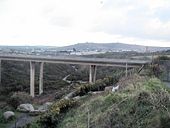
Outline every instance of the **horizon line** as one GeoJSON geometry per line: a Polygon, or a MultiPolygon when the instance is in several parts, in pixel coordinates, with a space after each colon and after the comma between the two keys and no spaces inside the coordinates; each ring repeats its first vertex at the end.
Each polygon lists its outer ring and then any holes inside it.
{"type": "Polygon", "coordinates": [[[146,46],[148,45],[137,44],[123,43],[117,42],[113,43],[115,42],[109,43],[102,43],[88,42],[84,42],[80,43],[76,43],[68,45],[59,46],[51,45],[30,45],[26,44],[22,45],[1,45],[0,43],[0,47],[20,47],[18,46],[23,47],[59,47],[57,48],[61,47],[65,47],[79,44],[88,44],[86,43],[93,44],[118,44],[133,45],[139,46],[150,47],[159,47],[166,48],[170,48],[170,46],[164,46],[152,45],[148,46],[150,45],[146,46]]]}

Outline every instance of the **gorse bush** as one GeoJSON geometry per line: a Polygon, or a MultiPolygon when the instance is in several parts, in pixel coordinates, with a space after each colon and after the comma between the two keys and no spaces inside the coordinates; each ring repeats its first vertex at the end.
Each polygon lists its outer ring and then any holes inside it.
{"type": "Polygon", "coordinates": [[[120,77],[121,76],[117,76],[113,77],[109,77],[105,78],[102,80],[97,80],[96,83],[90,84],[85,84],[81,86],[78,88],[77,89],[77,94],[75,95],[80,95],[81,96],[86,94],[91,91],[103,91],[104,90],[106,86],[111,86],[117,83],[120,77]]]}
{"type": "Polygon", "coordinates": [[[61,119],[62,118],[62,114],[64,113],[70,108],[74,107],[76,105],[76,101],[68,99],[61,99],[61,100],[53,104],[49,110],[48,111],[48,112],[41,116],[39,121],[38,122],[42,128],[55,128],[61,119]]]}

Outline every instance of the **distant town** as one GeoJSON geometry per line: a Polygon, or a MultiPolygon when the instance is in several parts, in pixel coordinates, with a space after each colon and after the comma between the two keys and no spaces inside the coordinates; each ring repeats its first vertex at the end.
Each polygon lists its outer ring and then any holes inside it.
{"type": "Polygon", "coordinates": [[[48,55],[52,56],[63,55],[84,55],[99,54],[109,52],[124,52],[131,51],[144,53],[169,50],[170,48],[166,47],[150,47],[137,45],[133,45],[120,43],[110,43],[106,44],[88,43],[81,43],[73,45],[63,47],[47,46],[0,46],[0,54],[14,54],[33,55],[48,55]]]}

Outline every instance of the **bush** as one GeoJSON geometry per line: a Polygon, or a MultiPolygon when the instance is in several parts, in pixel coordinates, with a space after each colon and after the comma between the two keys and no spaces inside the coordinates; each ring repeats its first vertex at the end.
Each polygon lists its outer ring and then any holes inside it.
{"type": "Polygon", "coordinates": [[[0,123],[6,123],[6,121],[3,116],[3,111],[0,110],[0,123]]]}
{"type": "Polygon", "coordinates": [[[57,102],[52,105],[48,112],[41,116],[39,121],[37,122],[42,126],[40,127],[47,128],[55,128],[61,119],[62,118],[62,114],[66,112],[69,108],[71,108],[76,105],[76,101],[68,99],[61,99],[61,100],[57,102]]]}
{"type": "Polygon", "coordinates": [[[97,80],[96,83],[90,84],[85,84],[81,86],[78,88],[77,89],[77,94],[75,95],[80,95],[81,96],[86,94],[91,91],[103,91],[104,90],[106,86],[110,86],[117,83],[120,77],[121,76],[118,76],[114,77],[109,77],[105,78],[102,80],[97,80]]]}
{"type": "Polygon", "coordinates": [[[7,103],[12,107],[15,109],[21,104],[26,103],[31,103],[32,101],[32,97],[28,94],[24,92],[16,92],[8,99],[7,103]]]}
{"type": "Polygon", "coordinates": [[[170,57],[166,56],[162,55],[164,56],[159,56],[153,61],[159,61],[166,60],[170,60],[170,57]]]}

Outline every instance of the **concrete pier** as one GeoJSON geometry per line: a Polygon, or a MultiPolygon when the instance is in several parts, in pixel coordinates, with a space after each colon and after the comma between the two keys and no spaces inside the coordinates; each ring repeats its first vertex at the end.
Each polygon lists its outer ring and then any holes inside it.
{"type": "Polygon", "coordinates": [[[40,96],[43,92],[43,69],[44,63],[42,62],[40,62],[40,68],[39,81],[39,94],[40,96]]]}
{"type": "Polygon", "coordinates": [[[33,98],[35,95],[35,62],[30,62],[30,94],[33,98]]]}
{"type": "Polygon", "coordinates": [[[93,65],[94,74],[93,75],[93,83],[97,82],[96,81],[96,78],[97,66],[95,65],[93,65]]]}
{"type": "Polygon", "coordinates": [[[97,66],[95,65],[90,65],[89,70],[89,83],[95,83],[96,79],[97,66]]]}
{"type": "Polygon", "coordinates": [[[92,83],[92,66],[90,64],[89,71],[89,83],[92,83]]]}

